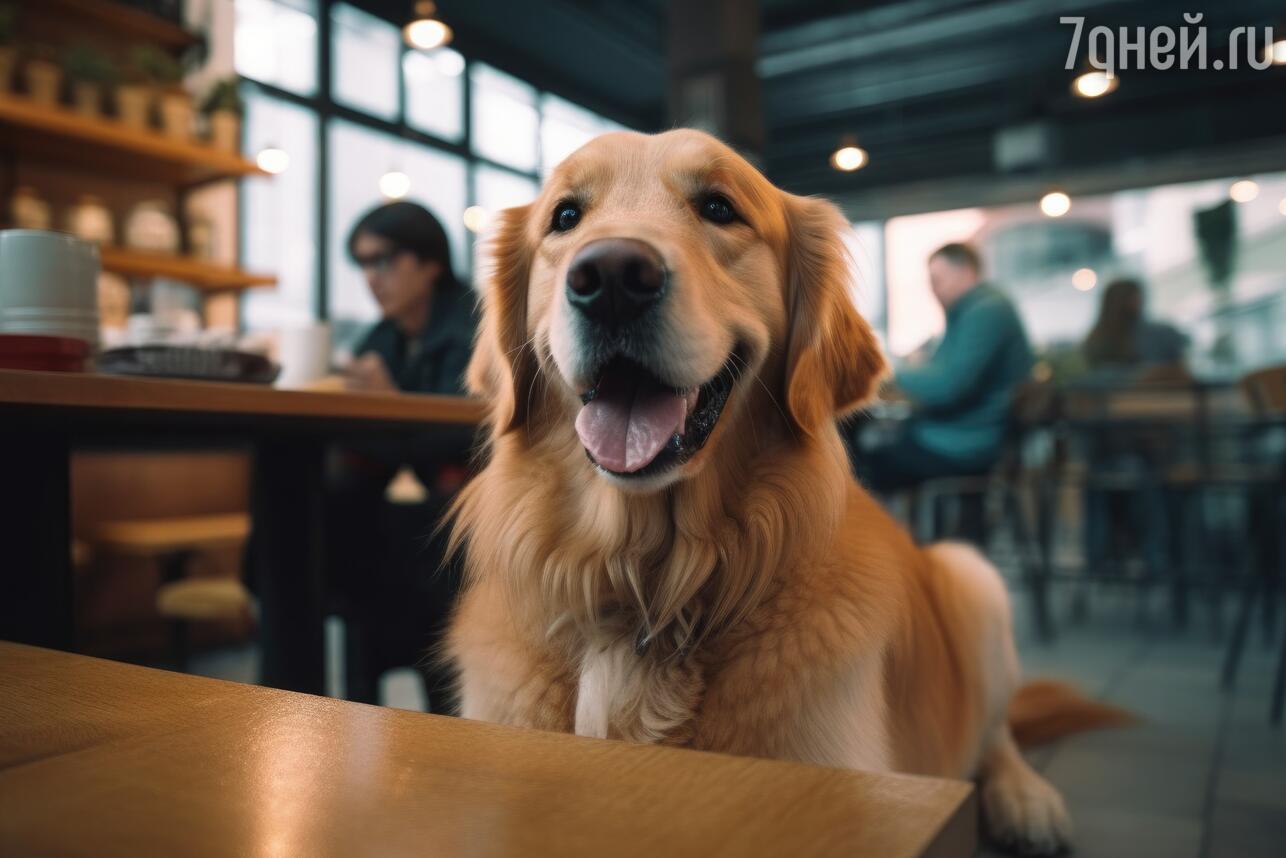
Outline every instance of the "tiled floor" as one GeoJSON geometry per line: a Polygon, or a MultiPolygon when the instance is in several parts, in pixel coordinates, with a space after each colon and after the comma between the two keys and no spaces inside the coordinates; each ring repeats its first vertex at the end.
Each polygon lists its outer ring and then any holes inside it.
{"type": "Polygon", "coordinates": [[[1277,647],[1269,645],[1258,627],[1247,648],[1235,690],[1222,694],[1217,683],[1227,638],[1213,635],[1207,616],[1196,615],[1189,632],[1171,632],[1158,592],[1140,622],[1135,594],[1095,594],[1088,620],[1078,625],[1062,618],[1058,640],[1049,646],[1038,645],[1027,631],[1021,595],[1018,599],[1020,650],[1026,674],[1056,676],[1074,680],[1090,693],[1136,712],[1143,720],[1135,727],[1078,735],[1031,753],[1029,758],[1065,796],[1076,828],[1075,855],[1081,858],[1254,858],[1286,855],[1286,731],[1268,727],[1268,708],[1277,647]]]}
{"type": "MultiPolygon", "coordinates": [[[[1275,858],[1286,855],[1286,731],[1270,729],[1267,718],[1276,646],[1269,647],[1258,630],[1247,649],[1236,689],[1226,695],[1218,690],[1218,674],[1226,641],[1213,635],[1206,617],[1198,613],[1189,631],[1178,635],[1169,629],[1160,595],[1142,612],[1134,594],[1094,593],[1087,621],[1073,625],[1060,610],[1060,635],[1053,645],[1038,645],[1030,634],[1022,594],[1016,600],[1020,652],[1027,674],[1072,679],[1088,692],[1136,712],[1143,720],[1137,727],[1079,735],[1031,752],[1030,759],[1065,794],[1076,828],[1075,855],[1082,858],[1275,858]]],[[[252,682],[257,662],[253,649],[205,654],[195,665],[197,672],[252,682]]],[[[414,673],[398,671],[385,678],[385,701],[394,706],[423,709],[422,689],[414,673]]],[[[327,630],[331,652],[338,655],[341,630],[336,623],[327,630]]],[[[332,673],[331,689],[342,688],[342,675],[332,673]]],[[[983,857],[1002,854],[983,849],[983,857]]]]}

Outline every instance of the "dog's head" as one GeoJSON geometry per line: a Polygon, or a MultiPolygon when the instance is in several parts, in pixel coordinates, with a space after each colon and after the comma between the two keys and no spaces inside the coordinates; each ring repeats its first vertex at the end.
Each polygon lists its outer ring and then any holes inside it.
{"type": "Polygon", "coordinates": [[[504,213],[494,241],[493,272],[484,297],[485,318],[468,376],[471,390],[492,400],[494,437],[525,428],[535,420],[573,426],[589,467],[628,491],[654,491],[699,472],[740,420],[772,420],[797,440],[813,437],[868,397],[884,366],[877,344],[849,297],[847,255],[839,234],[847,224],[831,203],[782,193],[732,150],[702,132],[680,130],[654,136],[631,133],[608,134],[589,143],[557,167],[537,201],[504,213]]]}

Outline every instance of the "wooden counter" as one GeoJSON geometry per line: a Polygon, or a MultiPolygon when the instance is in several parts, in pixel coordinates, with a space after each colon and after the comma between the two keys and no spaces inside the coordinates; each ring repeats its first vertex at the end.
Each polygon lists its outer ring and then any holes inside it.
{"type": "Polygon", "coordinates": [[[875,775],[514,729],[163,672],[0,642],[0,854],[137,858],[141,855],[262,856],[656,856],[971,856],[976,846],[974,796],[969,784],[904,776],[875,775]]]}

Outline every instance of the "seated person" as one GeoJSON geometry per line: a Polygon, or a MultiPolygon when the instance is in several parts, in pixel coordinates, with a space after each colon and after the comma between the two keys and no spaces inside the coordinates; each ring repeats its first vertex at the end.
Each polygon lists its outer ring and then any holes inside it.
{"type": "MultiPolygon", "coordinates": [[[[1146,428],[1127,429],[1115,428],[1083,433],[1087,460],[1096,472],[1130,473],[1135,489],[1123,492],[1092,488],[1085,493],[1085,552],[1088,565],[1097,569],[1124,568],[1119,560],[1139,549],[1151,575],[1163,575],[1169,567],[1170,531],[1166,507],[1178,501],[1162,487],[1160,469],[1174,454],[1171,432],[1146,428]]],[[[1092,389],[1106,389],[1136,385],[1185,383],[1191,380],[1184,357],[1190,339],[1176,328],[1145,318],[1145,292],[1139,280],[1119,278],[1108,285],[1103,293],[1098,318],[1081,347],[1088,373],[1077,382],[1092,389]]]]}
{"type": "Polygon", "coordinates": [[[1147,319],[1144,311],[1145,297],[1142,283],[1133,279],[1118,279],[1109,284],[1104,291],[1098,319],[1081,347],[1092,380],[1115,381],[1185,380],[1189,377],[1185,367],[1185,355],[1190,339],[1172,326],[1147,319]]]}
{"type": "Polygon", "coordinates": [[[942,341],[925,363],[895,372],[895,387],[912,403],[915,413],[894,443],[857,454],[857,472],[867,486],[878,493],[890,493],[936,477],[983,474],[999,459],[1015,389],[1029,377],[1034,358],[1021,320],[1012,302],[1001,290],[981,280],[981,260],[970,245],[954,243],[941,247],[930,256],[928,265],[932,291],[946,312],[946,329],[942,341]]]}
{"type": "MultiPolygon", "coordinates": [[[[333,452],[327,473],[331,582],[346,621],[348,698],[377,703],[379,674],[399,665],[422,665],[431,709],[446,711],[445,676],[432,669],[428,655],[444,627],[459,583],[454,568],[443,568],[445,535],[434,530],[465,476],[473,429],[437,430],[424,437],[411,436],[355,443],[333,452]],[[411,468],[427,491],[427,501],[410,505],[385,502],[385,492],[395,473],[411,468]]],[[[395,202],[370,210],[353,228],[348,243],[349,254],[362,270],[383,317],[358,345],[346,379],[351,390],[462,395],[463,377],[471,352],[476,322],[474,293],[454,277],[447,237],[439,221],[423,207],[410,202],[395,202]]]]}

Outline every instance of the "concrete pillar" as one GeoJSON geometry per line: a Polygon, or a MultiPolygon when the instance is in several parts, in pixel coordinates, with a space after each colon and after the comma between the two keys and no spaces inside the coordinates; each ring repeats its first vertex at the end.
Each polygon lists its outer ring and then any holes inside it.
{"type": "Polygon", "coordinates": [[[672,125],[698,128],[716,135],[754,162],[762,152],[764,136],[760,87],[755,68],[759,27],[758,0],[669,0],[667,25],[669,118],[672,125]]]}

